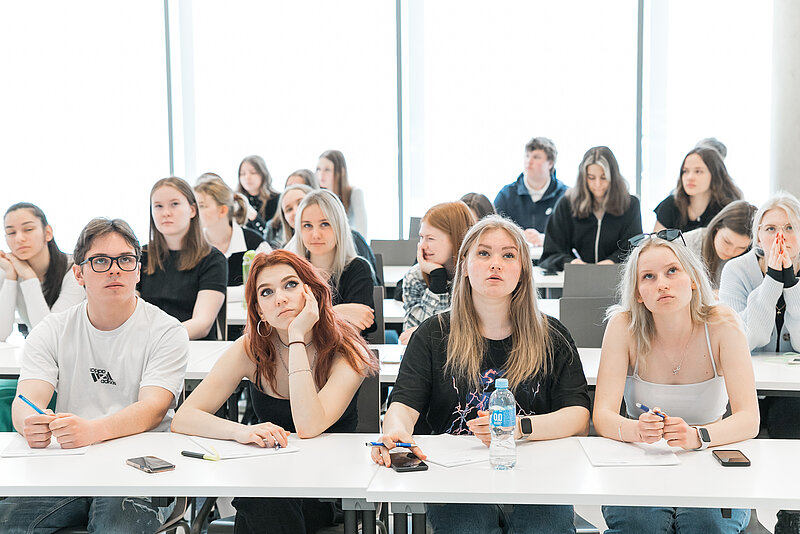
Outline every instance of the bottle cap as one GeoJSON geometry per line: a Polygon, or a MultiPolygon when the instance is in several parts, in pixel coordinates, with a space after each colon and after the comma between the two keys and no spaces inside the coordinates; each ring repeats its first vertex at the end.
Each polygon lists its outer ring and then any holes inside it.
{"type": "Polygon", "coordinates": [[[495,389],[507,389],[508,387],[508,379],[504,378],[499,378],[495,380],[495,389]]]}

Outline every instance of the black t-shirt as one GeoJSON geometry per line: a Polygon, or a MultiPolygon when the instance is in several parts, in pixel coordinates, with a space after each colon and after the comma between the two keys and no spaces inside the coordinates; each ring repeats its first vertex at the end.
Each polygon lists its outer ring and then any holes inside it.
{"type": "MultiPolygon", "coordinates": [[[[465,379],[444,374],[451,313],[446,312],[430,318],[423,322],[412,337],[404,354],[392,395],[392,402],[399,402],[418,411],[430,426],[434,434],[470,434],[466,422],[477,417],[477,410],[487,410],[489,398],[494,389],[495,379],[505,376],[505,365],[512,346],[512,337],[500,341],[488,340],[488,346],[481,369],[481,385],[477,390],[469,388],[465,379]]],[[[552,358],[548,373],[543,376],[537,375],[520,384],[514,391],[518,415],[533,415],[550,413],[568,406],[590,407],[587,384],[577,349],[567,329],[557,320],[547,316],[552,358]]]]}
{"type": "MultiPolygon", "coordinates": [[[[170,251],[163,268],[151,275],[144,273],[147,262],[147,246],[142,251],[142,268],[140,280],[136,287],[142,298],[182,322],[191,319],[198,293],[202,290],[214,290],[226,295],[227,263],[225,256],[213,246],[210,252],[192,269],[179,272],[178,267],[180,251],[170,251]]],[[[216,339],[216,332],[213,327],[205,339],[216,339]]]]}
{"type": "Polygon", "coordinates": [[[657,216],[657,221],[661,223],[665,228],[674,228],[679,229],[683,232],[687,232],[698,228],[707,227],[711,220],[715,216],[721,211],[722,207],[715,204],[710,203],[699,219],[693,220],[687,220],[687,224],[680,225],[681,216],[679,211],[675,204],[675,197],[671,194],[662,201],[654,210],[657,216]]]}
{"type": "MultiPolygon", "coordinates": [[[[290,400],[277,398],[259,390],[253,383],[249,382],[250,393],[254,412],[259,423],[270,422],[279,426],[290,432],[296,432],[291,410],[290,400]]],[[[330,433],[352,433],[356,431],[358,420],[357,402],[358,396],[358,390],[340,418],[324,431],[330,433]]]]}
{"type": "MultiPolygon", "coordinates": [[[[375,285],[374,274],[368,261],[357,255],[344,269],[337,285],[331,278],[331,288],[333,305],[348,303],[358,303],[366,305],[374,309],[373,289],[375,285]]],[[[373,325],[362,331],[362,334],[370,333],[376,330],[377,326],[374,322],[373,325]]]]}

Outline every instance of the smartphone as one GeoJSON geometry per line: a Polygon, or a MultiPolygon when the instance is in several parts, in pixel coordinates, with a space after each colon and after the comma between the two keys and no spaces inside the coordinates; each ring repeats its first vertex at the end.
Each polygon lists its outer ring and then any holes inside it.
{"type": "Polygon", "coordinates": [[[129,465],[135,468],[148,473],[155,473],[165,471],[174,470],[175,465],[160,458],[153,456],[145,456],[132,458],[126,460],[127,465],[129,465]]]}
{"type": "Polygon", "coordinates": [[[403,452],[401,453],[391,453],[390,456],[392,469],[398,472],[424,471],[428,469],[428,466],[412,452],[403,452]]]}
{"type": "Polygon", "coordinates": [[[744,467],[752,465],[750,461],[740,450],[714,450],[712,453],[716,460],[723,466],[739,466],[744,467]]]}

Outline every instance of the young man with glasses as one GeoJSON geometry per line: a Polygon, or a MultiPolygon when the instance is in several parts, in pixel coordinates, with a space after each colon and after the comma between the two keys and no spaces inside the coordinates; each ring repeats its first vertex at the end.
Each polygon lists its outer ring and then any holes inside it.
{"type": "MultiPolygon", "coordinates": [[[[168,431],[183,381],[188,354],[188,333],[176,319],[136,296],[135,289],[140,273],[140,244],[127,223],[118,219],[95,218],[83,230],[75,247],[73,272],[77,282],[86,289],[86,301],[60,313],[50,315],[32,330],[25,344],[17,394],[23,395],[41,408],[47,405],[54,391],[58,391],[56,413],[38,414],[17,397],[12,407],[13,424],[33,448],[47,447],[53,439],[63,448],[74,448],[150,430],[168,431]]],[[[25,497],[0,500],[0,521],[5,532],[25,532],[90,524],[90,532],[154,532],[160,527],[165,511],[144,498],[122,497],[25,497]]]]}

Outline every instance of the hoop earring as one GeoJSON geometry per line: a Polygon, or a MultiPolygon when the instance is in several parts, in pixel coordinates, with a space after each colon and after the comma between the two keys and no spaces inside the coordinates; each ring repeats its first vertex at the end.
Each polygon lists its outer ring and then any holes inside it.
{"type": "Polygon", "coordinates": [[[266,322],[262,320],[259,320],[257,324],[256,329],[257,334],[264,338],[269,337],[272,331],[272,327],[270,324],[270,329],[267,334],[261,334],[260,329],[261,324],[266,322]]]}

